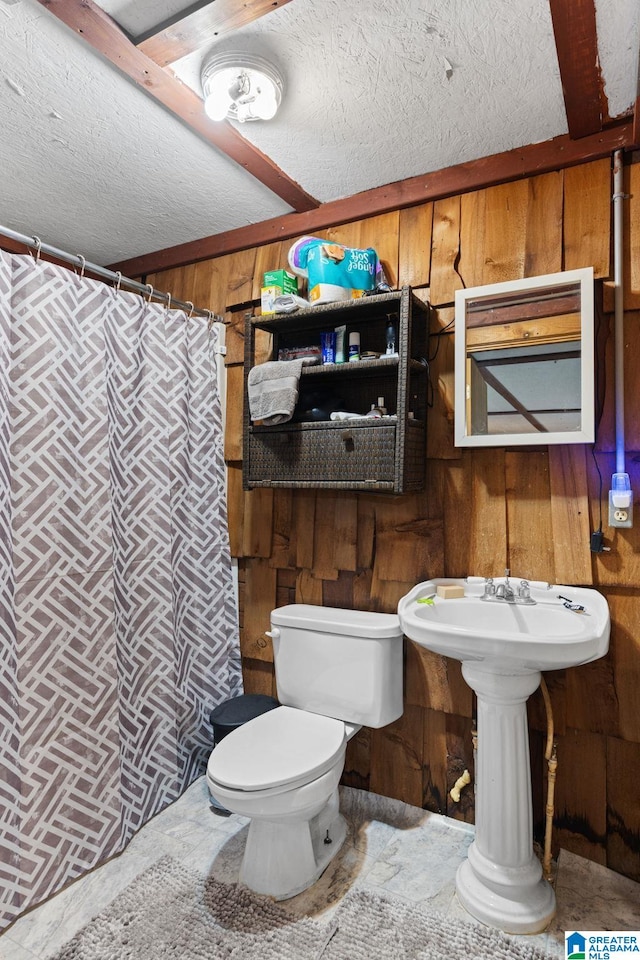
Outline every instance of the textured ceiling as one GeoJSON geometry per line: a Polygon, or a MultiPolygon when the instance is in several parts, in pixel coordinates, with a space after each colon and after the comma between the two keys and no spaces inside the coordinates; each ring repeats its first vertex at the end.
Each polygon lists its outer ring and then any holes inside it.
{"type": "MultiPolygon", "coordinates": [[[[239,132],[320,203],[567,133],[567,122],[548,0],[401,0],[347,4],[340,0],[292,0],[280,8],[174,64],[173,71],[200,95],[200,65],[207,52],[236,49],[269,57],[281,67],[286,85],[283,104],[274,122],[237,124],[239,132]]],[[[0,0],[0,223],[105,264],[276,217],[292,210],[290,206],[144,93],[35,0],[0,0]]],[[[599,59],[610,118],[630,113],[637,96],[640,7],[636,0],[596,0],[599,59]]],[[[182,0],[104,0],[99,5],[135,37],[189,5],[182,0]]]]}

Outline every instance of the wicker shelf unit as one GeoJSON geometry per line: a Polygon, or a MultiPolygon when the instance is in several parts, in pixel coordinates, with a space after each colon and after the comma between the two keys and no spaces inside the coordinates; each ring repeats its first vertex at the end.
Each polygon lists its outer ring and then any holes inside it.
{"type": "Polygon", "coordinates": [[[243,488],[268,487],[328,488],[397,493],[419,490],[424,486],[428,381],[426,360],[430,309],[407,286],[398,291],[300,310],[296,313],[246,318],[245,331],[243,488]],[[278,357],[278,349],[320,345],[320,334],[346,324],[346,343],[350,332],[360,332],[361,352],[385,353],[385,332],[390,317],[396,326],[398,356],[302,368],[298,403],[292,421],[272,427],[250,422],[246,380],[255,360],[255,337],[257,328],[271,333],[274,359],[278,357]],[[389,414],[381,419],[328,420],[330,408],[365,414],[381,396],[389,414]]]}

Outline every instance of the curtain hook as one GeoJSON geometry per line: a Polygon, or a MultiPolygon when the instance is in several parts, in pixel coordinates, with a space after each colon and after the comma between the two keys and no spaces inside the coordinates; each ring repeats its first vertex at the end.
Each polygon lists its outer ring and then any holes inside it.
{"type": "Polygon", "coordinates": [[[80,254],[77,254],[77,259],[81,261],[81,266],[80,277],[83,278],[85,273],[86,261],[85,257],[80,254]]]}
{"type": "Polygon", "coordinates": [[[34,234],[33,239],[36,245],[36,253],[35,258],[36,262],[39,262],[41,253],[42,243],[41,239],[34,234]]]}
{"type": "Polygon", "coordinates": [[[210,310],[205,310],[205,313],[208,319],[207,318],[208,327],[209,331],[212,331],[214,326],[215,320],[215,314],[210,310]]]}
{"type": "Polygon", "coordinates": [[[189,312],[187,316],[190,318],[193,316],[194,308],[194,303],[190,301],[186,301],[186,306],[189,306],[190,308],[189,312]]]}
{"type": "Polygon", "coordinates": [[[116,294],[117,293],[121,292],[120,291],[122,279],[122,273],[119,271],[116,272],[116,277],[117,281],[115,287],[116,294]]]}
{"type": "Polygon", "coordinates": [[[150,303],[154,292],[154,287],[150,284],[146,284],[146,289],[149,291],[148,296],[146,299],[147,303],[150,303]]]}
{"type": "Polygon", "coordinates": [[[167,301],[166,306],[166,310],[169,311],[171,310],[172,297],[169,291],[166,294],[167,301]]]}

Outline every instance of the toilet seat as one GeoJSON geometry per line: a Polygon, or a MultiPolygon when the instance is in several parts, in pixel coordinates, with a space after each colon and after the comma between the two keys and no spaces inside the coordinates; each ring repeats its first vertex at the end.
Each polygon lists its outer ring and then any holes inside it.
{"type": "Polygon", "coordinates": [[[210,755],[207,773],[212,782],[223,788],[245,792],[270,790],[274,788],[290,788],[315,780],[329,770],[343,757],[346,745],[345,725],[342,721],[286,706],[280,706],[244,724],[221,741],[210,755]]]}

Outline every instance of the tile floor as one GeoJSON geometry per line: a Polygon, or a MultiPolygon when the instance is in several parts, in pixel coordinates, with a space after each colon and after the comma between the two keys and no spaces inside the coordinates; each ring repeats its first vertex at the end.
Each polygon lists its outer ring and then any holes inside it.
{"type": "MultiPolygon", "coordinates": [[[[341,809],[349,824],[348,840],[320,880],[309,890],[284,903],[296,915],[322,916],[336,907],[344,895],[356,886],[403,899],[424,910],[434,910],[475,923],[456,901],[454,885],[455,872],[473,838],[473,827],[387,798],[346,787],[341,789],[341,809]]],[[[40,960],[57,950],[147,867],[167,853],[196,870],[210,872],[223,882],[236,882],[248,823],[244,817],[222,815],[210,806],[205,779],[201,778],[176,802],[149,822],[136,836],[124,852],[19,919],[0,938],[0,960],[40,960]]],[[[564,957],[564,930],[640,930],[640,885],[609,870],[563,850],[558,859],[556,886],[558,912],[548,930],[532,939],[552,957],[564,957]]]]}

